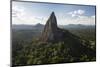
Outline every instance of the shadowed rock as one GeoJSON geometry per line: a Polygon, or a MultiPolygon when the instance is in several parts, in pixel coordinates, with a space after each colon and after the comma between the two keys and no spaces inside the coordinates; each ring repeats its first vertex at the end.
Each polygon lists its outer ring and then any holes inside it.
{"type": "Polygon", "coordinates": [[[57,27],[57,22],[56,17],[54,12],[52,12],[48,20],[47,21],[43,31],[42,30],[42,34],[40,40],[44,42],[57,42],[62,40],[63,38],[63,34],[65,34],[61,31],[62,30],[57,27]]]}

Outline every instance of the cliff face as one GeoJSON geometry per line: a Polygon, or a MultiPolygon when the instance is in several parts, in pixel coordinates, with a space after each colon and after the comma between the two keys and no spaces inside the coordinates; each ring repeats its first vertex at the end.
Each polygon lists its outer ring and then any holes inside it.
{"type": "Polygon", "coordinates": [[[62,40],[63,36],[63,32],[61,31],[62,30],[57,27],[57,22],[56,17],[54,12],[52,12],[48,20],[47,21],[43,31],[42,32],[41,39],[40,37],[41,41],[46,42],[57,42],[62,40]]]}

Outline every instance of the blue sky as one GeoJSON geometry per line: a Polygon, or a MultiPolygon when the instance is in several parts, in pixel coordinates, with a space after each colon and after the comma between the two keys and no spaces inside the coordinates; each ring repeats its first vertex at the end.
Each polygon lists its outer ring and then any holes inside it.
{"type": "Polygon", "coordinates": [[[36,24],[38,23],[45,24],[52,11],[54,11],[57,18],[58,24],[60,25],[75,24],[80,24],[91,25],[95,24],[95,6],[88,6],[84,5],[86,6],[78,5],[71,5],[65,4],[67,5],[63,4],[55,4],[51,3],[53,4],[49,3],[39,3],[25,2],[21,2],[13,1],[12,4],[12,23],[15,24],[36,24]]]}

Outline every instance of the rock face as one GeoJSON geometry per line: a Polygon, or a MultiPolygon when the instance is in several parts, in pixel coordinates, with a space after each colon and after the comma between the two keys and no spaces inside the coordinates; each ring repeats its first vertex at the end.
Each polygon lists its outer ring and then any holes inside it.
{"type": "Polygon", "coordinates": [[[41,41],[46,42],[54,42],[61,41],[63,37],[63,32],[62,34],[61,28],[60,30],[57,26],[57,22],[56,17],[54,12],[52,12],[48,20],[47,21],[43,31],[42,32],[41,39],[40,37],[41,41]]]}

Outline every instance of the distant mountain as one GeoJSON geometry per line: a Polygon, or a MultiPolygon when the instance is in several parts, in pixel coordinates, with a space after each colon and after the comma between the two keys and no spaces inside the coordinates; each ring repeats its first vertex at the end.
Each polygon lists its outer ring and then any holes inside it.
{"type": "Polygon", "coordinates": [[[44,27],[44,25],[39,23],[38,22],[35,26],[34,24],[34,29],[39,29],[37,30],[41,29],[41,31],[44,27]]]}
{"type": "Polygon", "coordinates": [[[35,25],[23,25],[25,24],[19,25],[12,25],[12,29],[19,30],[33,30],[37,29],[40,30],[44,28],[44,25],[43,25],[39,23],[35,25]]]}
{"type": "MultiPolygon", "coordinates": [[[[38,29],[43,30],[44,26],[43,24],[38,23],[35,25],[17,25],[13,24],[12,27],[12,29],[21,30],[31,30],[34,29],[32,30],[36,29],[40,30],[38,29]]],[[[70,24],[68,25],[58,25],[58,27],[66,29],[87,29],[85,28],[95,29],[96,26],[94,25],[88,25],[76,24],[70,24]]]]}
{"type": "Polygon", "coordinates": [[[25,30],[29,29],[33,29],[34,26],[32,25],[26,25],[20,24],[22,25],[12,25],[12,29],[17,30],[24,30],[27,29],[25,30]]]}
{"type": "Polygon", "coordinates": [[[74,29],[84,29],[89,28],[93,29],[94,28],[95,30],[96,25],[89,25],[77,24],[71,24],[67,25],[59,25],[60,28],[71,29],[69,28],[74,29]]]}

